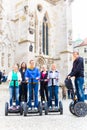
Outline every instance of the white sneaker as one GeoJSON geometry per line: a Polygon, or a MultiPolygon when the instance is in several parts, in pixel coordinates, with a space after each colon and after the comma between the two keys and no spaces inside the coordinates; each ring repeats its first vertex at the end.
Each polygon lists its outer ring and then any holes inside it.
{"type": "Polygon", "coordinates": [[[10,106],[9,109],[12,109],[13,107],[14,106],[10,106]]]}
{"type": "Polygon", "coordinates": [[[42,101],[43,105],[45,102],[46,101],[42,101]]]}
{"type": "Polygon", "coordinates": [[[36,107],[33,109],[37,111],[37,107],[36,107]]]}
{"type": "Polygon", "coordinates": [[[19,109],[20,106],[19,105],[15,108],[19,109]]]}
{"type": "Polygon", "coordinates": [[[58,108],[58,106],[55,106],[56,111],[58,108]]]}
{"type": "Polygon", "coordinates": [[[31,107],[29,107],[28,109],[30,112],[31,108],[31,107]]]}
{"type": "Polygon", "coordinates": [[[53,107],[49,106],[49,110],[50,109],[53,107]]]}

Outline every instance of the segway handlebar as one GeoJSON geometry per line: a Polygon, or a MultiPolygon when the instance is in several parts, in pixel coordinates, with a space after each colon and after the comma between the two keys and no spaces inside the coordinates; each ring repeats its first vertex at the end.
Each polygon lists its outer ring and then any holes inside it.
{"type": "Polygon", "coordinates": [[[16,82],[21,83],[21,81],[19,80],[9,80],[9,82],[13,82],[14,84],[14,86],[16,86],[16,82]]]}
{"type": "Polygon", "coordinates": [[[54,77],[56,78],[48,78],[48,82],[50,79],[52,83],[52,86],[54,86],[54,80],[58,81],[58,77],[54,77]]]}
{"type": "Polygon", "coordinates": [[[47,82],[49,80],[47,79],[40,79],[38,80],[47,82]]]}
{"type": "Polygon", "coordinates": [[[25,81],[21,81],[21,83],[26,84],[29,82],[26,80],[25,81]]]}
{"type": "Polygon", "coordinates": [[[26,78],[26,82],[29,83],[31,82],[32,83],[36,81],[34,80],[38,80],[38,82],[40,78],[36,77],[38,78],[26,78]]]}
{"type": "Polygon", "coordinates": [[[54,77],[56,78],[47,78],[53,80],[54,79],[58,80],[58,77],[54,77]]]}

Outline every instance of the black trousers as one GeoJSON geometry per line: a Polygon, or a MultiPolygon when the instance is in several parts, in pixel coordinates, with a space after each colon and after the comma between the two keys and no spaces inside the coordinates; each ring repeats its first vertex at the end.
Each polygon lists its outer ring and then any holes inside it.
{"type": "Polygon", "coordinates": [[[23,83],[21,83],[19,90],[19,101],[22,102],[22,101],[27,102],[27,84],[23,83]]]}
{"type": "Polygon", "coordinates": [[[40,83],[40,91],[41,97],[41,101],[43,101],[47,100],[48,102],[48,84],[47,83],[43,81],[43,82],[40,83]]]}

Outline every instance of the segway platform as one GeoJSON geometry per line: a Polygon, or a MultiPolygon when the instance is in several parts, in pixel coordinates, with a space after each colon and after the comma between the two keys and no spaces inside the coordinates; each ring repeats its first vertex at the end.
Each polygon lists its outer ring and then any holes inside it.
{"type": "MultiPolygon", "coordinates": [[[[42,105],[40,101],[38,104],[38,108],[36,110],[33,105],[30,110],[28,106],[25,102],[24,105],[24,116],[27,116],[27,114],[35,114],[39,113],[39,115],[42,115],[42,105]]],[[[33,103],[32,102],[32,104],[33,104],[33,103]]]]}
{"type": "Polygon", "coordinates": [[[87,103],[80,101],[78,101],[77,97],[76,92],[74,92],[72,81],[71,79],[67,79],[66,77],[65,84],[67,88],[67,89],[71,90],[71,91],[73,95],[73,99],[71,100],[74,100],[70,103],[69,107],[69,111],[74,115],[78,117],[85,117],[87,114],[87,103]]]}
{"type": "Polygon", "coordinates": [[[54,79],[57,79],[55,78],[51,78],[52,84],[52,101],[51,99],[52,104],[51,109],[49,106],[48,111],[48,113],[53,112],[60,112],[60,115],[64,114],[63,113],[63,106],[62,101],[59,101],[58,103],[58,107],[55,107],[55,102],[54,89],[55,85],[54,84],[54,79]]]}
{"type": "Polygon", "coordinates": [[[12,106],[10,109],[9,104],[7,101],[5,104],[5,116],[8,116],[9,113],[20,113],[20,115],[23,115],[23,110],[21,106],[20,106],[17,108],[16,106],[12,106]]]}
{"type": "Polygon", "coordinates": [[[63,105],[61,101],[59,101],[59,107],[55,107],[54,104],[55,103],[54,100],[52,101],[53,103],[52,107],[48,109],[48,114],[50,112],[54,112],[52,113],[56,112],[60,112],[60,115],[64,114],[63,113],[63,105]]]}
{"type": "Polygon", "coordinates": [[[21,105],[20,106],[16,106],[16,94],[15,96],[16,92],[15,88],[16,86],[16,81],[19,81],[17,80],[11,80],[14,82],[13,91],[12,103],[12,107],[10,109],[9,104],[7,101],[5,104],[5,116],[8,116],[8,113],[20,113],[21,116],[23,113],[23,109],[21,105]]]}

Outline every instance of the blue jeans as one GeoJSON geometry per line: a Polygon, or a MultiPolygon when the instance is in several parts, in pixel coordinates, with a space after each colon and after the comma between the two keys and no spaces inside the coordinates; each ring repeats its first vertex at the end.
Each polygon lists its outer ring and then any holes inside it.
{"type": "Polygon", "coordinates": [[[38,83],[33,84],[33,87],[31,83],[29,83],[29,102],[28,103],[29,107],[32,107],[31,103],[32,97],[33,96],[34,98],[34,107],[38,107],[38,83]],[[34,90],[34,95],[33,95],[32,94],[32,90],[34,90]]]}
{"type": "MultiPolygon", "coordinates": [[[[14,93],[14,88],[10,86],[9,88],[10,96],[10,106],[12,106],[12,104],[14,93]]],[[[19,105],[19,87],[16,87],[15,90],[16,94],[15,92],[16,104],[17,105],[19,105]]]]}
{"type": "Polygon", "coordinates": [[[79,78],[75,78],[75,84],[76,92],[78,100],[79,101],[83,101],[83,103],[85,98],[84,93],[83,86],[84,82],[84,78],[82,77],[77,77],[79,78]]]}
{"type": "Polygon", "coordinates": [[[85,100],[87,100],[87,94],[85,94],[85,100]]]}
{"type": "Polygon", "coordinates": [[[67,91],[68,95],[68,99],[73,99],[73,90],[69,90],[69,88],[67,91]]]}
{"type": "Polygon", "coordinates": [[[56,86],[51,87],[53,86],[48,86],[48,106],[52,106],[52,103],[53,93],[54,91],[55,102],[55,106],[59,107],[58,106],[58,93],[59,87],[55,85],[56,86]]]}

